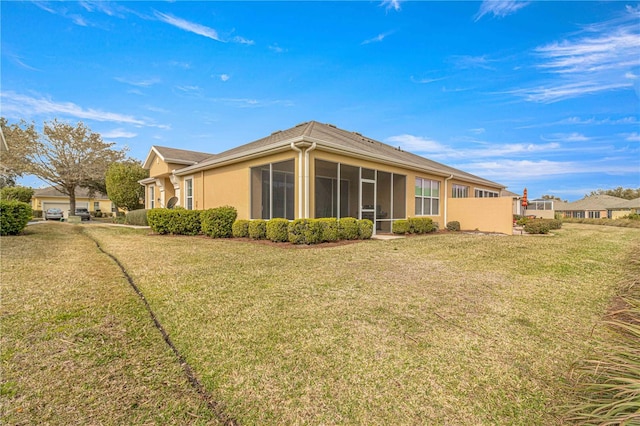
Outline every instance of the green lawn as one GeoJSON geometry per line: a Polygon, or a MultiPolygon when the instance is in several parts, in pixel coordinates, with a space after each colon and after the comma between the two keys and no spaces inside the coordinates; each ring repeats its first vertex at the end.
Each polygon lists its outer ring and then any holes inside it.
{"type": "Polygon", "coordinates": [[[178,364],[116,265],[96,248],[89,236],[120,261],[145,295],[155,313],[208,392],[240,424],[561,424],[564,405],[573,403],[572,391],[563,384],[573,363],[591,354],[594,339],[608,332],[599,322],[625,273],[627,254],[640,244],[640,230],[571,224],[551,236],[511,236],[440,234],[389,241],[368,241],[336,247],[295,248],[206,238],[147,235],[149,231],[99,226],[45,224],[28,228],[27,235],[2,239],[2,363],[3,414],[9,423],[30,422],[45,416],[52,425],[83,419],[91,423],[201,423],[216,420],[196,392],[189,388],[178,364]],[[127,389],[112,399],[107,394],[115,389],[127,389]]]}

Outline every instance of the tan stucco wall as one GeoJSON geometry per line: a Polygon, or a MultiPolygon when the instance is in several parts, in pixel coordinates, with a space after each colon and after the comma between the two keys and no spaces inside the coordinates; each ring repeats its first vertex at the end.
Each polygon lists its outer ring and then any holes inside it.
{"type": "MultiPolygon", "coordinates": [[[[238,213],[238,219],[250,219],[250,168],[271,163],[276,163],[293,159],[295,166],[295,195],[294,204],[297,218],[298,194],[298,154],[293,151],[288,151],[217,168],[198,172],[192,175],[181,177],[181,181],[192,176],[194,180],[194,209],[207,209],[227,205],[235,207],[238,213]]],[[[183,203],[184,195],[184,184],[181,188],[181,203],[183,203]]]]}
{"type": "Polygon", "coordinates": [[[150,172],[149,176],[154,177],[165,176],[169,174],[174,170],[177,170],[188,166],[181,164],[167,163],[161,160],[158,156],[154,154],[152,160],[151,165],[149,170],[150,172]]]}
{"type": "Polygon", "coordinates": [[[536,218],[553,219],[555,218],[555,211],[553,210],[540,210],[526,209],[525,211],[525,215],[528,216],[535,216],[536,218]]]}
{"type": "Polygon", "coordinates": [[[448,216],[447,221],[459,221],[462,230],[473,230],[477,229],[486,232],[496,232],[511,235],[513,226],[512,205],[512,199],[509,197],[500,197],[496,198],[452,198],[448,200],[448,216]]]}

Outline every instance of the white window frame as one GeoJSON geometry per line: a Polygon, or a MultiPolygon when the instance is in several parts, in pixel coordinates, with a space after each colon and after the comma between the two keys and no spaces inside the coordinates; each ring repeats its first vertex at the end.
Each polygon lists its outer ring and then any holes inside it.
{"type": "Polygon", "coordinates": [[[440,200],[441,182],[436,180],[429,179],[416,176],[414,186],[414,199],[420,198],[420,212],[415,211],[415,216],[439,216],[440,208],[440,200]],[[421,182],[421,187],[424,195],[425,182],[428,182],[431,195],[427,196],[423,195],[415,195],[415,187],[418,180],[422,181],[421,182]],[[428,215],[424,213],[424,202],[425,198],[430,200],[431,211],[428,215]],[[438,200],[437,205],[437,212],[434,213],[433,208],[434,205],[433,200],[438,200]],[[437,196],[433,196],[434,189],[434,185],[437,190],[438,194],[437,196]]]}
{"type": "Polygon", "coordinates": [[[499,196],[499,192],[491,190],[488,190],[480,188],[474,188],[474,196],[477,198],[498,198],[499,196]]]}
{"type": "Polygon", "coordinates": [[[194,180],[193,176],[188,176],[183,179],[183,190],[184,208],[188,210],[194,210],[194,180]],[[191,193],[189,196],[188,191],[190,185],[191,193]]]}
{"type": "Polygon", "coordinates": [[[468,198],[469,196],[469,186],[466,185],[454,184],[452,186],[452,198],[468,198]]]}
{"type": "Polygon", "coordinates": [[[151,209],[155,208],[155,187],[154,185],[150,185],[149,188],[149,208],[151,209]]]}

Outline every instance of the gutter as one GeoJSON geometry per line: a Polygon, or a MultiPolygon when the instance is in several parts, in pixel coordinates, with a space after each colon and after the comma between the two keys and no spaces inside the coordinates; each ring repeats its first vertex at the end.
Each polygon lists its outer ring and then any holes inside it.
{"type": "Polygon", "coordinates": [[[310,204],[309,200],[310,194],[310,182],[309,163],[310,165],[309,158],[309,152],[310,152],[316,149],[317,143],[314,141],[311,146],[305,150],[305,177],[304,175],[305,181],[305,218],[310,218],[310,204]]]}
{"type": "Polygon", "coordinates": [[[452,174],[444,180],[444,192],[443,196],[444,200],[444,226],[446,227],[448,215],[448,203],[449,195],[447,186],[447,182],[453,178],[455,176],[452,174]]]}
{"type": "Polygon", "coordinates": [[[301,149],[297,147],[293,141],[291,143],[291,149],[298,152],[298,212],[298,218],[302,218],[303,210],[302,206],[303,200],[303,190],[302,186],[303,180],[303,163],[302,165],[303,158],[303,154],[301,149]]]}

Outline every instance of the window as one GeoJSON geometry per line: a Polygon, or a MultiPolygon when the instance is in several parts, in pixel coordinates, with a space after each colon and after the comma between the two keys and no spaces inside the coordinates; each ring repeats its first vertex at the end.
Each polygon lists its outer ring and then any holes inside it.
{"type": "Polygon", "coordinates": [[[600,218],[600,211],[590,211],[589,210],[588,215],[589,218],[598,219],[600,218]]]}
{"type": "Polygon", "coordinates": [[[95,203],[94,201],[94,206],[93,210],[95,211],[99,211],[101,210],[100,207],[100,203],[96,201],[95,203]]]}
{"type": "Polygon", "coordinates": [[[260,219],[285,218],[290,220],[294,220],[294,160],[290,160],[278,163],[273,163],[251,168],[251,215],[252,219],[260,219]]]}
{"type": "Polygon", "coordinates": [[[455,184],[452,187],[452,198],[468,198],[469,196],[469,187],[467,186],[455,184]]]}
{"type": "Polygon", "coordinates": [[[185,203],[184,207],[188,210],[193,210],[193,180],[194,179],[190,178],[189,179],[185,179],[184,184],[185,203]]]}
{"type": "Polygon", "coordinates": [[[149,186],[149,208],[152,209],[155,207],[155,187],[153,186],[149,186]]]}
{"type": "Polygon", "coordinates": [[[415,215],[439,215],[439,194],[440,182],[421,178],[416,178],[415,185],[415,215]]]}
{"type": "Polygon", "coordinates": [[[475,188],[475,197],[478,198],[495,198],[499,197],[499,196],[498,192],[494,191],[479,189],[475,188]]]}

